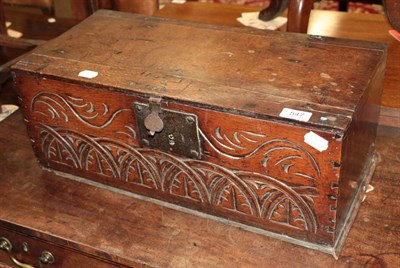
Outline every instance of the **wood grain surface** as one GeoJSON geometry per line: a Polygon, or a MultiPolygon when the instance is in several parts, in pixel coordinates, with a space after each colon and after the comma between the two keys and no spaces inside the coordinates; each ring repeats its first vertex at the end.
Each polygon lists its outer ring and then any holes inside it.
{"type": "Polygon", "coordinates": [[[400,91],[399,87],[400,83],[400,65],[397,63],[400,58],[400,43],[388,33],[391,28],[384,16],[379,14],[368,14],[350,13],[327,11],[317,11],[313,10],[311,14],[308,32],[310,34],[329,36],[333,37],[354,39],[361,40],[365,40],[384,43],[388,45],[388,51],[387,66],[384,85],[384,89],[381,103],[383,107],[392,108],[397,109],[397,114],[400,118],[400,91]]]}
{"type": "MultiPolygon", "coordinates": [[[[308,33],[310,34],[370,41],[382,42],[388,45],[388,61],[382,103],[382,110],[381,122],[388,125],[396,126],[400,126],[400,91],[397,86],[400,84],[400,65],[396,63],[400,56],[400,43],[387,33],[391,28],[385,17],[379,14],[363,14],[343,12],[312,10],[309,23],[308,33]]],[[[242,12],[258,11],[258,8],[238,5],[209,4],[205,3],[188,2],[184,4],[168,4],[162,9],[156,12],[157,16],[187,20],[212,24],[219,24],[233,26],[244,27],[235,19],[241,16],[242,12]]],[[[47,22],[47,19],[37,15],[17,12],[14,10],[7,10],[6,15],[6,19],[12,22],[11,29],[23,32],[25,38],[48,40],[57,36],[79,22],[79,20],[64,18],[57,18],[56,23],[51,24],[47,22]]],[[[6,61],[25,51],[5,50],[3,49],[0,54],[0,59],[6,61]]]]}
{"type": "Polygon", "coordinates": [[[400,189],[397,176],[400,172],[400,145],[396,142],[400,137],[399,129],[380,127],[378,133],[377,149],[381,158],[371,183],[376,189],[368,194],[346,241],[340,258],[336,262],[332,256],[286,243],[205,218],[192,215],[152,203],[61,177],[40,169],[33,154],[20,113],[19,112],[0,124],[0,148],[2,152],[0,156],[0,201],[2,205],[0,211],[1,226],[43,239],[62,246],[102,257],[106,261],[113,261],[128,265],[145,264],[151,267],[224,267],[228,266],[253,267],[396,267],[400,260],[400,226],[398,220],[400,213],[399,203],[400,189]]]}
{"type": "Polygon", "coordinates": [[[376,43],[264,31],[209,25],[102,10],[69,31],[39,47],[12,67],[16,88],[36,155],[43,166],[217,216],[291,238],[306,246],[319,248],[326,252],[339,251],[347,219],[364,184],[373,159],[375,136],[386,56],[385,46],[376,43]],[[141,126],[143,109],[133,108],[138,102],[147,105],[155,97],[159,98],[160,111],[170,111],[172,119],[151,138],[141,126]],[[193,125],[191,134],[186,134],[184,129],[176,130],[186,119],[178,120],[182,113],[199,122],[193,125]],[[312,114],[306,121],[281,115],[284,108],[312,114]],[[310,133],[330,144],[323,149],[303,142],[310,133]],[[84,70],[96,71],[96,77],[88,78],[79,73],[84,70]],[[183,149],[191,141],[195,144],[184,154],[183,149]],[[115,31],[114,25],[119,25],[120,31],[115,31]],[[198,157],[193,157],[189,151],[194,151],[198,157]]]}
{"type": "MultiPolygon", "coordinates": [[[[70,31],[38,48],[15,65],[16,70],[33,73],[49,77],[60,77],[71,82],[117,89],[152,96],[161,96],[175,102],[184,102],[188,105],[214,106],[224,110],[257,115],[280,121],[279,115],[283,107],[314,113],[307,124],[327,128],[347,129],[349,121],[345,119],[357,110],[360,100],[373,80],[373,76],[384,67],[386,55],[385,46],[377,43],[329,38],[315,38],[305,35],[209,25],[148,17],[102,10],[98,12],[70,31]],[[100,74],[94,79],[77,76],[83,70],[93,70],[100,74]],[[320,120],[319,111],[326,117],[337,116],[338,120],[320,120]],[[116,31],[114,25],[119,25],[121,30],[116,31]],[[104,34],[110,38],[104,39],[104,34]]],[[[291,124],[301,124],[293,120],[291,124]]]]}
{"type": "MultiPolygon", "coordinates": [[[[0,236],[11,230],[17,231],[19,235],[39,237],[43,243],[63,248],[69,252],[82,253],[109,264],[121,263],[130,266],[171,267],[224,267],[228,266],[249,267],[397,267],[400,262],[400,227],[398,221],[400,214],[399,204],[400,188],[398,179],[400,158],[398,141],[400,137],[399,129],[380,126],[378,132],[377,149],[380,156],[380,161],[372,180],[375,190],[368,194],[346,241],[343,252],[337,261],[328,255],[296,246],[208,219],[181,212],[152,203],[116,193],[113,189],[105,189],[66,179],[40,169],[37,164],[23,123],[21,113],[16,113],[0,125],[0,226],[7,232],[0,232],[0,236]]],[[[0,251],[0,260],[7,259],[5,252],[0,251]]],[[[55,257],[63,260],[65,252],[55,257]]],[[[388,114],[396,116],[396,112],[389,110],[388,114]]],[[[374,23],[367,19],[365,25],[374,23]]],[[[363,32],[370,39],[368,32],[363,32]]],[[[394,101],[394,107],[399,103],[394,101]]],[[[334,15],[331,22],[336,20],[334,15]]]]}
{"type": "MultiPolygon", "coordinates": [[[[381,103],[384,110],[382,114],[381,122],[393,126],[400,126],[400,91],[398,87],[400,83],[400,66],[397,62],[400,57],[400,43],[393,38],[388,32],[392,28],[385,17],[380,14],[366,14],[342,12],[317,10],[311,11],[307,34],[371,41],[384,43],[388,45],[388,56],[383,95],[381,103]]],[[[255,11],[253,7],[225,5],[213,5],[202,3],[189,2],[183,5],[169,4],[154,14],[157,16],[182,19],[206,23],[219,24],[244,27],[235,20],[241,16],[241,12],[246,12],[255,11]]]]}

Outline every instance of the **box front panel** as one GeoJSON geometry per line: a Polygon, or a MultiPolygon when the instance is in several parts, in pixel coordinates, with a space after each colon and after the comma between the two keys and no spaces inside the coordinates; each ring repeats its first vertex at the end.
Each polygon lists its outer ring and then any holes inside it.
{"type": "MultiPolygon", "coordinates": [[[[327,149],[320,151],[303,141],[310,129],[228,113],[210,108],[193,106],[173,101],[160,100],[161,110],[194,118],[196,133],[177,135],[166,135],[168,144],[161,150],[143,141],[143,132],[137,124],[139,115],[135,105],[149,104],[149,96],[138,96],[114,90],[87,87],[18,73],[16,77],[16,85],[35,152],[43,166],[193,209],[269,231],[307,241],[319,245],[334,245],[341,141],[334,133],[312,130],[315,134],[328,142],[327,149]],[[190,148],[181,151],[172,147],[188,140],[188,134],[195,152],[190,148]]],[[[175,129],[168,124],[165,129],[175,129]]],[[[161,134],[155,132],[154,137],[161,134]]]]}

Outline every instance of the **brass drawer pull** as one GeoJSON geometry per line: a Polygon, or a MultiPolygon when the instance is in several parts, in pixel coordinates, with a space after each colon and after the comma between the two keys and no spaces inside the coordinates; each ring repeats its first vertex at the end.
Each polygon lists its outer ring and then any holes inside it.
{"type": "Polygon", "coordinates": [[[23,263],[19,261],[13,256],[12,251],[12,245],[10,241],[6,238],[4,237],[0,237],[0,249],[6,250],[12,262],[16,265],[21,268],[33,268],[35,267],[28,264],[23,263]]]}
{"type": "MultiPolygon", "coordinates": [[[[0,237],[0,249],[6,250],[9,256],[9,257],[13,263],[17,266],[21,268],[35,268],[34,266],[20,262],[13,256],[12,249],[12,245],[10,241],[6,238],[4,237],[0,237]]],[[[38,258],[39,268],[43,268],[43,264],[50,264],[54,263],[55,259],[52,253],[47,251],[43,251],[40,257],[38,258]]]]}
{"type": "Polygon", "coordinates": [[[55,259],[52,253],[48,251],[43,251],[38,259],[39,263],[39,267],[42,268],[43,264],[53,264],[55,261],[55,259]]]}

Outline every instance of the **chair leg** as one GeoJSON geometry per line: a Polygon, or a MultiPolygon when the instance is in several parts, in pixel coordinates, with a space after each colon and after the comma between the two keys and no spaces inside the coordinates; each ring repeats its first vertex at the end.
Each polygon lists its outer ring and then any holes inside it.
{"type": "Polygon", "coordinates": [[[290,0],[288,6],[288,14],[287,31],[290,32],[307,33],[309,19],[311,11],[314,1],[312,0],[290,0]]]}
{"type": "Polygon", "coordinates": [[[389,22],[393,28],[400,32],[400,0],[383,0],[383,4],[386,16],[389,22]]]}
{"type": "Polygon", "coordinates": [[[50,17],[54,17],[55,15],[55,10],[54,6],[50,7],[41,8],[43,14],[50,17]]]}
{"type": "Polygon", "coordinates": [[[339,0],[339,3],[338,10],[341,11],[347,12],[348,10],[348,1],[344,0],[339,0]]]}
{"type": "Polygon", "coordinates": [[[7,34],[6,23],[6,21],[3,7],[2,2],[2,0],[0,0],[0,34],[7,34]]]}

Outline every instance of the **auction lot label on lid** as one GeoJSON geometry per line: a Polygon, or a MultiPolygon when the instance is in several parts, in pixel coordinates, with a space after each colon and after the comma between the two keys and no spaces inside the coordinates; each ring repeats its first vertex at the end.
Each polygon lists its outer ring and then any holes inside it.
{"type": "Polygon", "coordinates": [[[312,113],[288,108],[284,108],[281,112],[279,116],[285,118],[301,121],[306,122],[308,122],[312,115],[312,113]]]}

